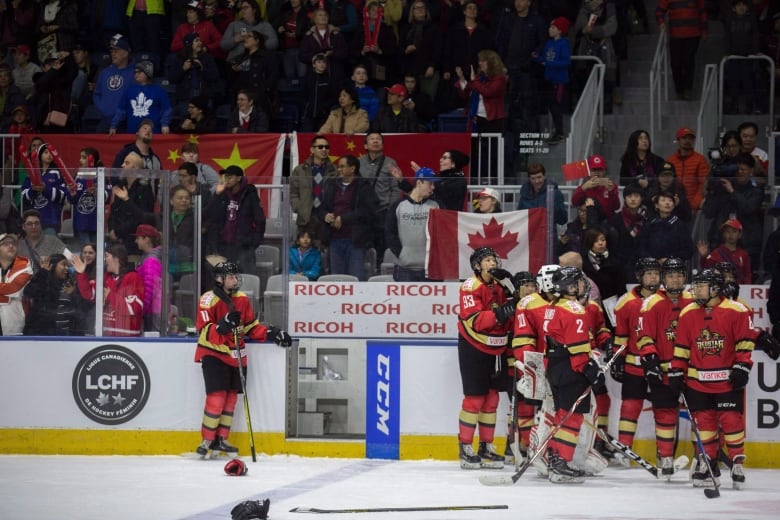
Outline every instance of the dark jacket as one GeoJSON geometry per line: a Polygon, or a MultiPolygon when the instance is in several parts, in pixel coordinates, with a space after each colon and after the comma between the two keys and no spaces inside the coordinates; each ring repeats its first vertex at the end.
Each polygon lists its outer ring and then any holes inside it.
{"type": "Polygon", "coordinates": [[[238,133],[253,133],[268,132],[269,128],[269,120],[267,114],[259,105],[255,104],[249,118],[249,120],[246,128],[241,125],[238,108],[234,108],[230,115],[227,128],[231,133],[234,128],[236,128],[238,133]]]}
{"type": "Polygon", "coordinates": [[[689,226],[677,216],[673,216],[665,218],[657,217],[653,218],[644,225],[640,238],[640,244],[639,257],[666,258],[672,256],[681,258],[686,261],[690,260],[694,251],[693,243],[689,226]]]}
{"type": "MultiPolygon", "coordinates": [[[[256,249],[263,241],[266,223],[263,207],[260,202],[256,187],[248,183],[245,176],[242,180],[242,186],[238,196],[239,204],[236,217],[237,223],[236,245],[241,249],[256,249]]],[[[227,220],[230,199],[227,193],[224,191],[214,198],[208,210],[211,217],[209,221],[207,234],[208,254],[220,252],[221,232],[227,220]]]]}
{"type": "MultiPolygon", "coordinates": [[[[357,175],[353,181],[357,183],[351,207],[351,212],[341,216],[342,223],[352,225],[352,240],[354,245],[358,247],[367,247],[373,237],[375,212],[378,202],[376,195],[369,180],[357,175]]],[[[333,211],[336,191],[342,183],[340,177],[331,177],[326,180],[323,186],[322,203],[315,211],[322,222],[324,222],[325,215],[333,211]]],[[[321,229],[321,241],[327,245],[330,241],[332,228],[328,225],[323,225],[321,229]]]]}
{"type": "Polygon", "coordinates": [[[558,225],[566,224],[568,215],[564,201],[563,195],[555,182],[546,179],[544,184],[538,193],[534,193],[530,182],[523,184],[520,190],[520,200],[516,209],[521,210],[537,208],[546,208],[546,201],[547,187],[551,184],[554,188],[554,223],[558,225]]]}
{"type": "Polygon", "coordinates": [[[626,292],[626,281],[623,274],[623,269],[620,258],[611,252],[598,266],[598,268],[586,249],[581,252],[583,260],[583,272],[595,283],[599,290],[602,301],[613,296],[620,296],[626,292]]]}
{"type": "Polygon", "coordinates": [[[415,22],[402,25],[399,44],[401,70],[405,74],[410,72],[420,78],[429,66],[438,71],[440,67],[442,55],[442,35],[438,26],[433,22],[415,22]],[[416,51],[406,54],[405,50],[408,45],[415,45],[416,51]]]}
{"type": "Polygon", "coordinates": [[[191,56],[191,50],[185,48],[184,52],[169,56],[167,66],[167,76],[170,82],[176,85],[176,100],[180,103],[200,95],[204,95],[212,99],[216,92],[220,92],[222,83],[217,65],[213,57],[206,52],[196,57],[191,56]],[[195,65],[185,71],[183,67],[188,59],[198,60],[200,66],[195,65]]]}
{"type": "Polygon", "coordinates": [[[419,121],[415,112],[408,108],[402,107],[400,112],[397,116],[389,105],[385,105],[379,109],[375,117],[371,123],[371,132],[380,132],[384,134],[393,133],[414,133],[426,131],[426,128],[419,121]]]}
{"type": "Polygon", "coordinates": [[[24,335],[52,336],[83,335],[83,328],[78,317],[75,301],[79,296],[79,292],[75,285],[75,279],[69,282],[73,284],[74,289],[70,295],[62,291],[64,281],[55,279],[51,270],[40,269],[32,278],[24,290],[24,296],[30,300],[30,311],[25,321],[24,335]]]}
{"type": "MultiPolygon", "coordinates": [[[[436,183],[435,191],[432,198],[438,202],[441,209],[460,211],[464,211],[464,206],[466,199],[468,185],[464,172],[455,168],[442,171],[437,175],[442,179],[436,183]]],[[[398,184],[402,191],[408,193],[413,189],[414,185],[409,181],[405,179],[401,179],[398,184]]]]}

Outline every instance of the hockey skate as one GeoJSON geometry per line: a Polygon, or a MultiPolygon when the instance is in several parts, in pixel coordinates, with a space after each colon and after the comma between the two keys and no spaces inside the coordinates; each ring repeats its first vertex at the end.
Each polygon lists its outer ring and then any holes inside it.
{"type": "Polygon", "coordinates": [[[202,459],[206,459],[210,458],[211,452],[211,446],[214,441],[210,441],[205,439],[203,439],[200,445],[196,448],[195,453],[202,459]]]}
{"type": "Polygon", "coordinates": [[[709,461],[708,457],[699,456],[696,468],[692,475],[692,482],[694,487],[714,487],[715,484],[720,485],[719,478],[721,474],[717,460],[713,461],[709,461]],[[715,478],[715,482],[714,484],[707,468],[708,461],[712,470],[712,474],[715,478]]]}
{"type": "Polygon", "coordinates": [[[595,439],[593,447],[601,456],[609,462],[611,462],[614,458],[616,451],[613,447],[600,438],[595,439]]]}
{"type": "Polygon", "coordinates": [[[576,484],[585,482],[585,475],[582,471],[569,466],[568,462],[561,458],[557,452],[552,450],[548,450],[549,478],[550,482],[560,484],[576,484]]]}
{"type": "Polygon", "coordinates": [[[481,466],[482,458],[475,453],[471,444],[459,443],[459,456],[461,469],[479,469],[481,466]]]}
{"type": "Polygon", "coordinates": [[[732,481],[732,485],[734,489],[739,490],[743,489],[745,484],[745,478],[743,465],[745,459],[745,455],[738,455],[733,458],[733,464],[731,468],[730,473],[732,481]]]}
{"type": "Polygon", "coordinates": [[[230,444],[224,439],[218,436],[212,442],[210,446],[212,453],[219,453],[231,458],[235,458],[238,457],[238,448],[230,444]]]}
{"type": "Polygon", "coordinates": [[[675,473],[674,462],[673,457],[660,457],[660,473],[661,477],[667,481],[671,481],[671,476],[675,473]]]}
{"type": "Polygon", "coordinates": [[[491,443],[481,442],[479,444],[478,456],[482,459],[480,464],[482,468],[491,469],[500,469],[504,467],[504,457],[497,453],[495,446],[491,443]]]}

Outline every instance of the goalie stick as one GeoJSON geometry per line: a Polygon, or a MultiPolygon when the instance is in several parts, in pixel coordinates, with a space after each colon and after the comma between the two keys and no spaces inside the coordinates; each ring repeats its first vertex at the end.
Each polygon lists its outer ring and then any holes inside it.
{"type": "MultiPolygon", "coordinates": [[[[510,476],[500,476],[486,475],[479,477],[480,483],[487,486],[507,486],[515,484],[522,476],[539,456],[543,453],[547,445],[554,436],[562,427],[565,422],[573,415],[575,410],[580,404],[591,392],[591,384],[586,388],[569,409],[561,420],[550,429],[550,431],[540,444],[536,452],[532,455],[530,454],[519,470],[510,476]]],[[[615,353],[611,359],[602,367],[601,373],[605,374],[609,372],[610,368],[619,355],[627,348],[627,345],[622,345],[615,353]]]]}
{"type": "Polygon", "coordinates": [[[399,512],[449,511],[482,510],[490,510],[509,509],[509,505],[474,505],[472,506],[431,506],[409,507],[394,507],[360,508],[330,509],[321,508],[297,507],[290,510],[290,512],[301,513],[333,514],[360,513],[399,512]]]}
{"type": "MultiPolygon", "coordinates": [[[[613,437],[607,432],[602,429],[597,427],[588,421],[582,421],[586,426],[592,429],[606,442],[614,448],[624,454],[630,459],[657,478],[661,478],[661,473],[659,468],[648,461],[635,452],[630,448],[613,437]]],[[[685,455],[681,455],[674,460],[673,467],[675,472],[679,471],[687,467],[691,460],[685,455]]]]}

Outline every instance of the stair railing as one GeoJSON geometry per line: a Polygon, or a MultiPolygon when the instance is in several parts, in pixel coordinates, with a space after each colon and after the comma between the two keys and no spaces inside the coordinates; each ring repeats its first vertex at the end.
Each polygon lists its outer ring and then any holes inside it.
{"type": "Polygon", "coordinates": [[[666,29],[665,28],[660,32],[649,74],[650,100],[650,132],[651,142],[657,142],[657,133],[662,129],[662,106],[668,99],[669,67],[669,60],[666,29]]]}
{"type": "Polygon", "coordinates": [[[566,162],[568,163],[583,159],[591,153],[594,140],[604,141],[603,98],[605,66],[600,58],[592,56],[571,56],[572,61],[595,61],[570,120],[570,133],[566,141],[566,162]]]}

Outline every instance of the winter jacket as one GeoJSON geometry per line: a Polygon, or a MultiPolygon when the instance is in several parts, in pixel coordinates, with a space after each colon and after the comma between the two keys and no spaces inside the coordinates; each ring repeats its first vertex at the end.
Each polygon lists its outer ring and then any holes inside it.
{"type": "Polygon", "coordinates": [[[25,323],[25,314],[22,302],[23,290],[30,281],[33,275],[33,265],[30,260],[18,254],[7,270],[0,268],[0,324],[2,328],[2,336],[22,335],[25,323]]]}
{"type": "Polygon", "coordinates": [[[137,267],[136,271],[143,281],[144,291],[143,304],[144,316],[159,315],[161,311],[162,278],[161,247],[156,247],[151,252],[145,253],[137,267]]]}
{"type": "MultiPolygon", "coordinates": [[[[235,244],[241,249],[256,249],[263,241],[266,224],[265,214],[255,186],[248,183],[247,179],[243,176],[241,188],[237,196],[238,200],[238,207],[236,211],[237,229],[235,244]]],[[[222,232],[228,219],[228,213],[231,200],[226,190],[214,198],[208,210],[211,216],[208,226],[208,249],[207,253],[220,253],[221,249],[220,244],[223,243],[222,232]]]]}
{"type": "Polygon", "coordinates": [[[290,273],[300,273],[307,277],[310,281],[315,281],[319,278],[321,271],[321,252],[317,249],[311,246],[307,251],[302,251],[296,246],[291,246],[289,250],[289,269],[290,273]]]}
{"type": "MultiPolygon", "coordinates": [[[[290,177],[290,202],[292,209],[297,215],[296,224],[300,227],[305,227],[310,222],[313,210],[313,187],[312,158],[308,157],[305,161],[294,168],[290,177]]],[[[322,183],[323,187],[326,180],[337,175],[335,166],[328,160],[325,165],[324,177],[322,183]]]]}
{"type": "MultiPolygon", "coordinates": [[[[80,298],[78,291],[74,288],[70,294],[64,290],[64,280],[59,280],[54,278],[51,271],[40,269],[33,277],[24,290],[25,297],[29,299],[29,314],[25,320],[24,335],[54,336],[83,335],[83,327],[81,323],[75,299],[80,298]]],[[[75,284],[75,280],[68,282],[75,284]]]]}
{"type": "Polygon", "coordinates": [[[352,107],[346,115],[341,107],[331,111],[329,117],[319,130],[317,134],[343,134],[352,135],[358,133],[366,133],[369,129],[369,121],[367,112],[361,108],[352,107]]]}
{"type": "MultiPolygon", "coordinates": [[[[352,243],[357,247],[365,248],[372,239],[374,226],[375,211],[378,204],[376,195],[371,185],[370,181],[356,174],[352,182],[355,183],[355,191],[351,203],[351,212],[341,215],[342,227],[351,225],[351,233],[352,243]]],[[[342,182],[338,176],[325,180],[323,188],[322,204],[315,210],[320,220],[324,222],[324,218],[326,214],[333,211],[335,203],[336,191],[341,188],[342,182]]],[[[321,238],[324,244],[330,243],[332,232],[332,227],[324,224],[321,229],[321,238]]]]}
{"type": "Polygon", "coordinates": [[[546,199],[548,186],[552,185],[554,190],[554,223],[558,225],[563,225],[567,223],[568,214],[562,193],[555,182],[546,179],[540,191],[534,194],[531,182],[523,184],[520,190],[520,198],[517,209],[522,210],[538,208],[546,208],[546,199]]]}
{"type": "Polygon", "coordinates": [[[644,225],[640,238],[639,256],[659,258],[678,257],[688,261],[694,253],[694,249],[689,226],[675,215],[666,218],[656,217],[652,219],[644,225]]]}

